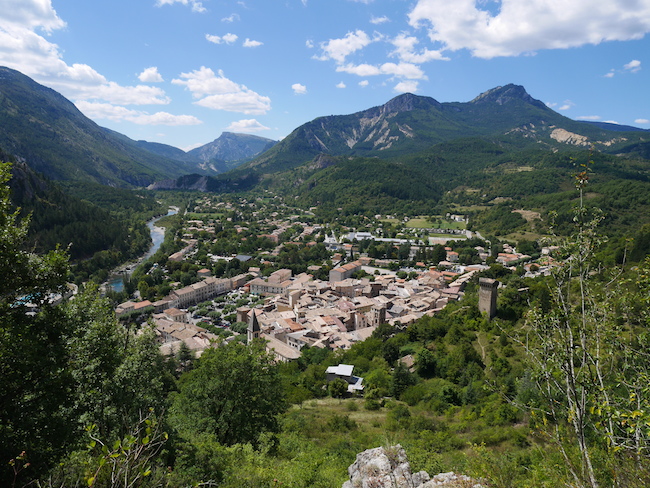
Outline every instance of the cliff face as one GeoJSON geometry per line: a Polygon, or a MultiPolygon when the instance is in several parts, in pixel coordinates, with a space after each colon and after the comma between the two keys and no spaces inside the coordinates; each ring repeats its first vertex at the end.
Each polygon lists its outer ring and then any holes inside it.
{"type": "Polygon", "coordinates": [[[458,475],[452,472],[438,474],[432,478],[424,471],[413,474],[405,452],[401,445],[397,445],[385,448],[381,447],[367,450],[357,455],[357,459],[348,469],[350,480],[345,482],[342,488],[432,488],[436,487],[457,488],[484,488],[479,482],[463,475],[458,475]]]}

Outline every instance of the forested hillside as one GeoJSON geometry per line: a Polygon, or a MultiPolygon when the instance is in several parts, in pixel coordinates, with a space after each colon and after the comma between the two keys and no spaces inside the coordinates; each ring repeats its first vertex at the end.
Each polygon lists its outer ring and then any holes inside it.
{"type": "MultiPolygon", "coordinates": [[[[616,130],[565,119],[515,85],[493,89],[466,103],[442,104],[430,98],[406,95],[353,115],[321,117],[304,125],[249,164],[215,178],[189,174],[163,155],[182,156],[168,146],[155,146],[156,156],[124,137],[92,125],[59,95],[7,69],[0,72],[7,80],[0,98],[1,138],[18,156],[1,155],[0,189],[0,486],[176,487],[340,487],[357,452],[380,445],[404,445],[415,470],[464,472],[494,487],[644,487],[650,485],[650,323],[650,165],[643,131],[616,130]],[[442,281],[452,296],[407,326],[398,320],[378,325],[368,338],[337,349],[305,345],[298,359],[280,363],[259,339],[247,343],[245,322],[236,322],[240,307],[262,305],[264,298],[239,295],[217,311],[209,301],[196,304],[194,320],[207,326],[218,342],[195,355],[186,344],[164,357],[157,337],[142,311],[115,317],[114,304],[95,287],[115,266],[142,254],[150,242],[145,220],[165,212],[162,198],[184,207],[200,198],[177,190],[232,194],[218,202],[205,202],[175,216],[161,250],[126,280],[123,300],[140,300],[144,311],[179,287],[194,285],[203,266],[222,279],[257,270],[263,278],[279,267],[324,278],[337,263],[323,241],[335,230],[341,237],[360,230],[390,237],[373,241],[342,237],[341,264],[361,254],[388,261],[396,284],[420,276],[455,252],[462,265],[479,264],[462,290],[442,281]],[[431,244],[427,230],[458,217],[463,225],[438,230],[475,231],[476,237],[444,246],[431,244]],[[326,368],[349,363],[363,380],[364,394],[348,394],[346,381],[327,381],[326,368]],[[499,281],[495,317],[479,310],[480,279],[499,281]],[[508,268],[496,262],[506,242],[541,261],[515,263],[508,268]],[[69,181],[55,184],[33,171],[32,166],[69,181]],[[414,219],[425,227],[406,229],[403,241],[390,241],[414,219]],[[19,104],[36,119],[37,130],[20,117],[19,104]],[[145,191],[108,187],[143,185],[163,176],[145,191]],[[180,262],[169,257],[181,249],[189,250],[180,262]],[[182,218],[201,226],[183,228],[182,218]]],[[[219,165],[214,146],[201,153],[203,163],[219,165]]],[[[405,290],[389,289],[382,297],[387,303],[405,290]]],[[[381,270],[357,271],[371,283],[381,270]]]]}
{"type": "Polygon", "coordinates": [[[630,131],[612,130],[608,127],[571,120],[554,111],[528,94],[522,86],[510,84],[489,90],[468,102],[440,103],[431,98],[408,94],[399,95],[383,105],[352,114],[319,117],[299,127],[272,148],[241,167],[262,174],[277,173],[305,165],[319,154],[387,159],[406,157],[424,151],[437,144],[471,138],[481,138],[486,141],[496,141],[510,148],[521,149],[541,149],[551,151],[592,147],[600,151],[612,153],[635,151],[635,144],[643,142],[646,131],[634,130],[630,131]]]}
{"type": "MultiPolygon", "coordinates": [[[[647,390],[649,261],[633,269],[603,267],[596,254],[605,241],[599,232],[600,213],[589,204],[587,163],[576,174],[574,219],[552,258],[563,264],[546,278],[524,278],[519,271],[494,265],[475,277],[465,289],[465,298],[432,317],[424,317],[407,327],[380,325],[368,339],[338,352],[307,347],[299,360],[277,364],[258,341],[245,345],[238,341],[209,350],[196,360],[186,348],[164,361],[147,326],[117,322],[109,303],[91,286],[57,308],[46,304],[50,291],[64,292],[67,258],[61,250],[38,256],[23,249],[28,227],[11,210],[6,186],[0,195],[0,229],[5,237],[0,253],[0,313],[3,318],[0,346],[0,428],[3,484],[22,487],[37,481],[43,486],[239,486],[340,487],[357,452],[372,447],[402,443],[415,470],[424,469],[431,473],[454,470],[483,479],[487,486],[610,486],[643,487],[649,483],[650,398],[647,390]],[[325,368],[341,363],[352,364],[365,383],[364,397],[348,396],[336,381],[326,383],[325,368]],[[492,320],[478,311],[477,284],[479,276],[500,281],[496,315],[492,320]],[[25,314],[24,295],[41,307],[37,314],[25,314]]],[[[4,183],[9,177],[7,166],[2,167],[4,183]]]]}
{"type": "MultiPolygon", "coordinates": [[[[26,248],[39,253],[45,253],[59,247],[67,253],[74,264],[73,270],[77,280],[84,281],[93,276],[99,282],[103,281],[111,268],[143,254],[150,247],[151,239],[145,221],[165,212],[164,208],[149,195],[93,184],[74,184],[63,188],[55,183],[47,180],[30,169],[27,164],[13,162],[10,184],[12,206],[18,208],[20,219],[29,219],[30,224],[25,244],[26,248]]],[[[12,157],[0,150],[0,160],[11,161],[12,157]]]]}
{"type": "Polygon", "coordinates": [[[0,148],[28,162],[31,168],[55,180],[87,181],[124,187],[142,186],[160,178],[185,174],[191,170],[190,166],[139,148],[135,142],[125,136],[100,127],[81,113],[71,102],[58,93],[37,83],[25,75],[5,67],[0,68],[0,148]]]}

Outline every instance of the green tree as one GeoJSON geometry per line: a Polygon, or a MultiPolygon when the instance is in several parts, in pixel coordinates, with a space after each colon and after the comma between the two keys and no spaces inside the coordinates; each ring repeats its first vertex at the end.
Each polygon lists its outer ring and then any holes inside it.
{"type": "Polygon", "coordinates": [[[346,381],[340,378],[336,378],[328,383],[328,391],[331,397],[336,398],[343,398],[347,392],[348,385],[346,381]]]}
{"type": "Polygon", "coordinates": [[[170,422],[184,437],[200,434],[213,434],[220,443],[228,445],[250,442],[256,443],[260,434],[267,431],[277,432],[279,428],[278,417],[287,407],[280,378],[272,357],[265,351],[264,342],[254,341],[249,347],[240,343],[232,343],[218,348],[206,350],[197,363],[195,369],[183,375],[179,381],[179,392],[173,398],[170,410],[170,422]]]}
{"type": "Polygon", "coordinates": [[[65,293],[68,262],[66,253],[60,250],[53,251],[41,256],[26,251],[23,246],[27,234],[29,219],[18,220],[18,211],[12,211],[7,183],[10,178],[10,164],[0,162],[0,439],[0,485],[5,479],[7,462],[23,451],[27,451],[34,471],[41,469],[60,453],[61,448],[69,437],[66,419],[58,407],[67,400],[68,391],[66,386],[68,378],[67,361],[65,350],[67,327],[58,309],[50,304],[49,299],[51,293],[65,293]],[[28,303],[34,304],[39,313],[28,314],[28,303]]]}
{"type": "Polygon", "coordinates": [[[401,361],[398,361],[393,371],[391,384],[390,387],[390,394],[397,399],[399,399],[400,395],[410,386],[414,384],[416,379],[414,375],[409,370],[405,364],[401,361]]]}
{"type": "Polygon", "coordinates": [[[428,378],[434,376],[437,372],[437,361],[435,356],[428,348],[423,348],[417,355],[416,365],[418,374],[422,377],[428,378]]]}
{"type": "Polygon", "coordinates": [[[80,429],[95,423],[104,437],[109,438],[113,435],[122,436],[138,422],[142,413],[152,409],[156,415],[161,415],[166,390],[164,362],[159,353],[153,332],[147,328],[136,334],[122,326],[116,319],[109,300],[99,297],[97,286],[90,286],[62,307],[66,322],[72,330],[68,340],[68,364],[70,371],[70,386],[73,401],[70,421],[77,423],[80,429]]]}
{"type": "Polygon", "coordinates": [[[614,292],[608,287],[622,285],[619,276],[607,281],[595,254],[603,239],[597,233],[597,226],[602,217],[597,209],[589,209],[583,203],[583,191],[588,179],[587,168],[575,177],[580,196],[574,219],[577,227],[575,233],[563,241],[557,259],[563,264],[554,270],[549,310],[533,309],[528,316],[529,337],[533,339],[524,343],[534,368],[538,391],[544,398],[544,403],[533,410],[562,454],[576,486],[599,487],[606,481],[598,473],[595,461],[606,440],[613,453],[629,447],[639,457],[647,453],[647,427],[637,428],[648,419],[644,412],[649,405],[647,383],[649,375],[647,340],[642,334],[638,340],[626,341],[624,337],[634,337],[635,331],[623,326],[630,315],[622,310],[614,292]],[[576,460],[572,454],[576,449],[578,453],[576,460]]]}

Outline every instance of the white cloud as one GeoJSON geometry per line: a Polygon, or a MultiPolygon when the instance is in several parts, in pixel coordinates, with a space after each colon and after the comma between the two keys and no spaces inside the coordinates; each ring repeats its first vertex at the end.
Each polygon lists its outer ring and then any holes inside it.
{"type": "Polygon", "coordinates": [[[217,76],[210,68],[203,67],[190,73],[182,73],[179,79],[172,80],[173,84],[183,85],[191,92],[193,97],[199,99],[195,104],[211,109],[238,112],[249,114],[264,114],[271,109],[271,101],[269,97],[260,95],[244,86],[230,80],[224,76],[220,69],[217,76]]]}
{"type": "Polygon", "coordinates": [[[358,83],[359,86],[364,87],[368,86],[369,84],[368,80],[363,80],[358,83]]]}
{"type": "Polygon", "coordinates": [[[501,0],[499,12],[495,15],[477,7],[477,0],[455,0],[452,7],[446,0],[419,0],[409,15],[409,24],[414,27],[427,26],[430,39],[441,44],[442,48],[453,50],[468,49],[475,57],[490,58],[501,56],[514,56],[543,49],[562,49],[607,41],[640,39],[650,31],[650,3],[646,0],[633,1],[627,0],[610,0],[606,2],[595,2],[591,0],[573,0],[569,3],[556,0],[501,0]]]}
{"type": "MultiPolygon", "coordinates": [[[[565,100],[562,104],[557,110],[561,110],[563,111],[567,110],[571,108],[576,105],[570,100],[565,100]]],[[[555,102],[547,102],[545,103],[547,107],[552,108],[556,107],[559,104],[555,102]]]]}
{"type": "Polygon", "coordinates": [[[98,86],[79,91],[75,99],[95,100],[104,100],[114,104],[131,105],[167,104],[171,101],[165,94],[164,90],[159,88],[145,85],[127,86],[121,86],[114,82],[108,82],[98,86]]]}
{"type": "Polygon", "coordinates": [[[365,77],[367,76],[388,75],[411,79],[426,79],[426,76],[422,70],[416,65],[409,63],[385,63],[380,66],[376,66],[367,64],[354,65],[350,64],[338,66],[336,69],[337,72],[343,72],[365,77]]]}
{"type": "Polygon", "coordinates": [[[354,32],[348,32],[345,37],[338,39],[331,39],[320,44],[322,54],[313,58],[321,60],[334,60],[336,64],[336,71],[364,77],[381,75],[412,80],[428,79],[419,64],[433,60],[449,60],[438,51],[426,49],[416,50],[419,40],[415,37],[403,33],[391,39],[376,32],[372,38],[361,29],[354,32]],[[346,62],[348,56],[364,48],[370,44],[379,41],[389,42],[394,48],[389,56],[398,57],[400,62],[386,62],[382,64],[356,63],[346,62]]]}
{"type": "Polygon", "coordinates": [[[397,48],[390,54],[393,56],[397,56],[401,60],[406,62],[419,64],[434,60],[449,60],[449,58],[442,55],[441,51],[437,50],[431,50],[425,49],[419,53],[415,51],[415,47],[420,41],[414,36],[409,36],[405,33],[401,33],[390,42],[397,48]]]}
{"type": "Polygon", "coordinates": [[[403,81],[399,83],[394,87],[394,91],[401,93],[413,93],[417,92],[418,88],[418,81],[408,80],[410,81],[403,81]]]}
{"type": "Polygon", "coordinates": [[[126,121],[141,125],[157,125],[178,126],[197,125],[203,122],[197,118],[189,115],[175,115],[164,112],[159,112],[152,114],[142,111],[131,110],[124,107],[105,103],[101,103],[82,101],[76,102],[77,108],[87,116],[93,119],[103,119],[117,122],[126,121]]]}
{"type": "Polygon", "coordinates": [[[306,47],[310,49],[314,48],[314,42],[311,40],[307,40],[305,43],[306,47]]]}
{"type": "Polygon", "coordinates": [[[571,108],[575,107],[576,104],[574,103],[570,100],[565,100],[558,108],[558,110],[568,110],[571,108]]]}
{"type": "Polygon", "coordinates": [[[52,7],[50,0],[2,0],[2,11],[3,25],[11,24],[24,27],[25,29],[32,30],[41,29],[48,33],[58,29],[64,28],[66,24],[63,20],[59,18],[56,12],[52,7]]]}
{"type": "Polygon", "coordinates": [[[590,115],[588,116],[580,116],[576,117],[576,120],[597,121],[601,119],[601,117],[600,116],[594,115],[590,115]]]}
{"type": "Polygon", "coordinates": [[[222,22],[231,23],[235,22],[240,20],[240,16],[236,13],[234,13],[229,16],[221,19],[222,22]]]}
{"type": "Polygon", "coordinates": [[[244,47],[257,47],[263,45],[263,43],[259,41],[252,40],[248,38],[247,37],[243,44],[244,47]]]}
{"type": "Polygon", "coordinates": [[[636,73],[641,70],[641,61],[637,60],[633,60],[623,66],[623,70],[619,70],[611,69],[608,73],[603,76],[609,78],[613,78],[617,72],[620,73],[636,73]]]}
{"type": "Polygon", "coordinates": [[[261,115],[267,113],[270,108],[270,98],[261,96],[253,91],[246,89],[239,92],[210,95],[194,103],[198,105],[215,110],[221,110],[256,115],[261,115]]]}
{"type": "Polygon", "coordinates": [[[306,86],[299,83],[294,83],[291,87],[294,92],[294,94],[301,95],[306,94],[307,92],[307,88],[306,86]]]}
{"type": "Polygon", "coordinates": [[[336,69],[337,72],[343,72],[360,76],[373,76],[381,74],[381,70],[377,67],[373,65],[364,64],[356,65],[348,64],[339,66],[336,69]]]}
{"type": "Polygon", "coordinates": [[[390,20],[387,16],[383,16],[379,17],[372,16],[370,20],[371,23],[377,25],[385,23],[390,22],[390,20]]]}
{"type": "Polygon", "coordinates": [[[638,60],[633,60],[628,63],[624,65],[624,69],[633,73],[635,73],[641,70],[641,62],[638,60]]]}
{"type": "Polygon", "coordinates": [[[238,121],[232,122],[226,129],[225,131],[250,133],[262,131],[266,130],[270,130],[270,128],[263,125],[254,119],[243,119],[238,121]]]}
{"type": "Polygon", "coordinates": [[[183,79],[176,79],[172,80],[172,84],[184,85],[192,94],[194,98],[199,98],[218,93],[222,94],[236,92],[242,90],[240,85],[226,78],[220,69],[217,77],[213,70],[203,66],[198,70],[193,71],[190,73],[183,73],[179,76],[183,79]]]}
{"type": "Polygon", "coordinates": [[[17,70],[43,84],[52,88],[72,100],[92,100],[124,105],[166,104],[170,101],[162,89],[145,85],[123,86],[108,80],[89,65],[83,64],[75,64],[69,65],[63,60],[63,56],[57,45],[50,42],[36,32],[37,29],[48,32],[66,26],[53,9],[49,0],[2,0],[2,22],[0,26],[0,64],[17,70]]]}
{"type": "Polygon", "coordinates": [[[638,124],[650,124],[650,120],[648,119],[642,118],[638,118],[640,119],[635,119],[635,121],[634,122],[638,124]]]}
{"type": "Polygon", "coordinates": [[[205,39],[212,43],[219,44],[223,43],[230,44],[234,43],[238,38],[236,34],[228,33],[223,36],[218,36],[214,35],[206,34],[205,39]]]}
{"type": "Polygon", "coordinates": [[[363,30],[357,30],[354,32],[348,32],[345,37],[338,39],[331,39],[328,41],[320,44],[323,54],[316,59],[323,60],[334,60],[338,63],[343,63],[347,56],[371,44],[373,41],[363,30]]]}
{"type": "MultiPolygon", "coordinates": [[[[192,151],[191,150],[202,146],[205,145],[205,142],[199,142],[197,143],[191,144],[186,146],[180,147],[179,148],[186,152],[192,151]]],[[[163,135],[159,135],[159,137],[165,136],[163,135]]]]}
{"type": "Polygon", "coordinates": [[[411,63],[399,62],[401,63],[385,63],[380,67],[381,73],[409,79],[426,79],[426,76],[420,67],[411,63]]]}
{"type": "Polygon", "coordinates": [[[339,82],[336,86],[337,88],[342,89],[346,88],[346,84],[343,82],[339,82]]]}
{"type": "Polygon", "coordinates": [[[160,7],[166,5],[172,5],[176,3],[179,3],[186,6],[190,5],[193,12],[202,13],[207,11],[201,2],[194,0],[156,0],[156,6],[160,7]]]}
{"type": "Polygon", "coordinates": [[[158,83],[164,81],[162,77],[159,73],[157,67],[148,67],[143,72],[138,75],[139,81],[146,83],[158,83]]]}

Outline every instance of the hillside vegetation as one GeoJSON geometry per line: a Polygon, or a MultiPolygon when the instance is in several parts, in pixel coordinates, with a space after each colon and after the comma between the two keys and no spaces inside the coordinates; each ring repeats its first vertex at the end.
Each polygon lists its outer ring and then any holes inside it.
{"type": "MultiPolygon", "coordinates": [[[[616,130],[565,119],[515,85],[495,88],[466,103],[442,104],[432,99],[408,94],[354,115],[321,117],[302,126],[254,160],[218,177],[184,173],[161,154],[183,156],[172,148],[139,144],[90,124],[65,99],[10,70],[0,69],[7,82],[0,93],[0,144],[17,157],[1,154],[0,177],[0,482],[1,486],[176,487],[340,487],[358,451],[402,443],[415,470],[463,472],[496,487],[644,487],[650,485],[650,314],[650,169],[643,131],[616,130]],[[244,333],[196,358],[187,346],[163,358],[154,331],[133,314],[120,321],[92,281],[101,281],[113,266],[141,253],[149,241],[144,221],[165,208],[153,195],[183,207],[195,197],[189,191],[241,193],[242,212],[223,200],[213,213],[181,213],[168,221],[170,230],[159,253],[127,279],[125,292],[155,301],[179,284],[189,286],[204,265],[224,276],[241,275],[254,262],[270,273],[275,266],[302,273],[318,263],[313,273],[323,278],[333,265],[322,234],[309,234],[273,251],[305,230],[293,217],[342,231],[359,226],[395,238],[398,226],[430,227],[448,213],[469,217],[457,225],[484,235],[453,245],[463,263],[482,262],[475,246],[492,246],[488,264],[465,285],[463,298],[407,326],[380,324],[368,339],[340,350],[306,346],[297,360],[279,364],[258,339],[247,345],[244,333]],[[494,262],[501,241],[515,241],[520,251],[540,255],[542,239],[549,250],[550,275],[528,278],[522,265],[507,268],[494,262]],[[200,239],[194,262],[171,262],[168,255],[186,246],[180,219],[214,218],[212,232],[194,229],[200,239]],[[353,364],[355,375],[364,377],[364,395],[347,394],[345,381],[326,382],[327,366],[353,364]],[[299,207],[275,242],[257,227],[265,212],[294,209],[299,207]],[[499,280],[496,316],[490,318],[478,308],[479,278],[499,280]],[[258,252],[259,262],[235,259],[213,263],[210,254],[229,255],[258,252]],[[71,272],[81,286],[77,295],[54,306],[53,299],[70,295],[71,272]],[[64,182],[59,186],[32,171],[34,167],[64,182]],[[149,191],[125,189],[154,182],[149,191]]],[[[411,246],[363,240],[349,251],[407,263],[411,246]]],[[[248,297],[214,311],[199,303],[199,313],[236,317],[237,307],[262,303],[248,297]]],[[[447,252],[441,244],[420,248],[414,259],[444,261],[447,252]]],[[[239,322],[228,331],[212,323],[212,332],[245,332],[246,324],[239,322]]],[[[411,279],[419,273],[400,270],[397,279],[411,279]]]]}

